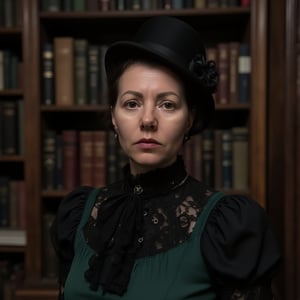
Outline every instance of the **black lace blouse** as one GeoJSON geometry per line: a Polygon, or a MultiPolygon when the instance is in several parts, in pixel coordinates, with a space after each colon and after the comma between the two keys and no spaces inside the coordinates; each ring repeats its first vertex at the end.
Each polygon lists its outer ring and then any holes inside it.
{"type": "MultiPolygon", "coordinates": [[[[90,261],[90,268],[82,271],[95,289],[100,284],[109,291],[122,294],[126,288],[134,260],[138,257],[150,256],[169,250],[188,239],[210,195],[214,192],[211,188],[187,175],[182,158],[178,159],[172,166],[132,177],[127,169],[126,179],[100,190],[89,220],[84,229],[85,240],[98,253],[90,261]],[[124,278],[116,278],[122,273],[124,278]],[[116,280],[120,288],[116,288],[116,280]]],[[[213,283],[220,289],[227,287],[241,288],[262,283],[270,279],[279,261],[280,256],[278,246],[266,213],[256,202],[244,196],[234,195],[226,195],[218,203],[210,214],[201,238],[201,244],[199,248],[204,258],[213,283]]],[[[86,200],[93,188],[82,186],[72,192],[62,201],[51,229],[51,235],[53,244],[60,259],[60,282],[63,286],[73,257],[73,243],[77,227],[80,221],[86,200]]]]}

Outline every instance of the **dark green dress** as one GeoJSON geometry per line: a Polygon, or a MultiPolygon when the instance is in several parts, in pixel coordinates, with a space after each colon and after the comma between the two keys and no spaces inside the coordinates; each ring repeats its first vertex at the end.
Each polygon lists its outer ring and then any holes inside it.
{"type": "Polygon", "coordinates": [[[278,246],[265,211],[255,201],[243,196],[227,195],[217,192],[187,175],[182,159],[178,159],[174,165],[134,177],[129,174],[121,181],[104,188],[96,189],[89,187],[80,187],[71,193],[62,201],[51,230],[52,241],[60,260],[61,269],[59,283],[65,289],[60,299],[69,300],[113,300],[117,299],[132,300],[177,300],[192,299],[203,300],[218,299],[221,292],[225,289],[242,289],[256,285],[264,285],[269,284],[280,258],[278,246]],[[96,207],[98,212],[97,217],[91,213],[96,207]]]}

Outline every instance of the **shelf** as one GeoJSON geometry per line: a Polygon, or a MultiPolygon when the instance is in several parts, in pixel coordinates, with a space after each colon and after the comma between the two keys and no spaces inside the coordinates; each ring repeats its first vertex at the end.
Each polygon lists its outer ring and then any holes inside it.
{"type": "Polygon", "coordinates": [[[80,105],[68,106],[46,105],[42,105],[41,107],[41,111],[44,112],[107,112],[110,110],[109,109],[108,105],[80,105]]]}
{"type": "Polygon", "coordinates": [[[0,253],[24,253],[26,248],[27,247],[21,246],[4,246],[0,245],[0,253]]]}
{"type": "MultiPolygon", "coordinates": [[[[70,106],[42,105],[41,107],[41,111],[44,112],[107,112],[110,110],[109,109],[108,105],[84,105],[70,106]]],[[[249,110],[251,107],[250,103],[240,103],[236,104],[216,104],[216,110],[249,110]]]]}
{"type": "Polygon", "coordinates": [[[0,155],[0,160],[1,164],[3,162],[12,162],[23,163],[25,160],[24,156],[20,155],[0,155]]]}
{"type": "Polygon", "coordinates": [[[251,104],[249,103],[238,103],[236,104],[216,104],[215,108],[217,111],[230,110],[250,110],[251,106],[251,104]]]}
{"type": "Polygon", "coordinates": [[[21,36],[22,32],[22,29],[20,28],[12,28],[0,27],[0,36],[21,36]]]}
{"type": "Polygon", "coordinates": [[[0,97],[4,97],[2,96],[9,97],[22,97],[23,95],[23,91],[19,89],[8,89],[4,90],[0,90],[0,97]]]}
{"type": "Polygon", "coordinates": [[[250,7],[233,7],[231,8],[211,8],[197,9],[193,8],[189,9],[172,9],[168,10],[164,9],[156,10],[130,10],[118,11],[114,10],[110,11],[95,11],[73,12],[40,12],[40,17],[43,19],[81,19],[116,18],[118,19],[123,18],[146,17],[150,17],[160,15],[179,16],[199,16],[203,15],[208,16],[216,15],[215,16],[225,15],[229,16],[236,15],[250,15],[250,7]]]}

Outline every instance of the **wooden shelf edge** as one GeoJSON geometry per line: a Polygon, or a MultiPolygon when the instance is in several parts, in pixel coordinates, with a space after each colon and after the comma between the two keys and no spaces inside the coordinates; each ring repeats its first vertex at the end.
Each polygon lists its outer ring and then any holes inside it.
{"type": "Polygon", "coordinates": [[[148,10],[142,10],[136,11],[132,10],[118,11],[114,10],[110,11],[95,11],[73,12],[66,12],[62,11],[58,12],[51,12],[41,11],[39,16],[43,19],[71,19],[75,18],[78,19],[101,18],[121,18],[146,17],[150,17],[154,15],[162,15],[185,16],[213,15],[229,15],[250,14],[250,7],[231,7],[229,8],[205,8],[201,9],[196,8],[180,9],[170,9],[148,10]]]}

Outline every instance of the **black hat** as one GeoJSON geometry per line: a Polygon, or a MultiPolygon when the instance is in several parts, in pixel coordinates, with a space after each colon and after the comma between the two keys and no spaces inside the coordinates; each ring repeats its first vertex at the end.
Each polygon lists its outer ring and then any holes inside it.
{"type": "Polygon", "coordinates": [[[143,58],[160,63],[168,67],[176,73],[183,81],[186,88],[188,104],[196,111],[196,117],[194,123],[190,131],[190,135],[196,134],[205,128],[212,117],[214,110],[214,100],[212,95],[215,90],[217,83],[217,74],[214,62],[206,62],[205,48],[198,32],[188,24],[174,17],[162,16],[149,18],[140,28],[134,37],[132,41],[121,41],[113,43],[107,50],[105,58],[105,66],[108,78],[115,66],[131,58],[143,58]]]}

